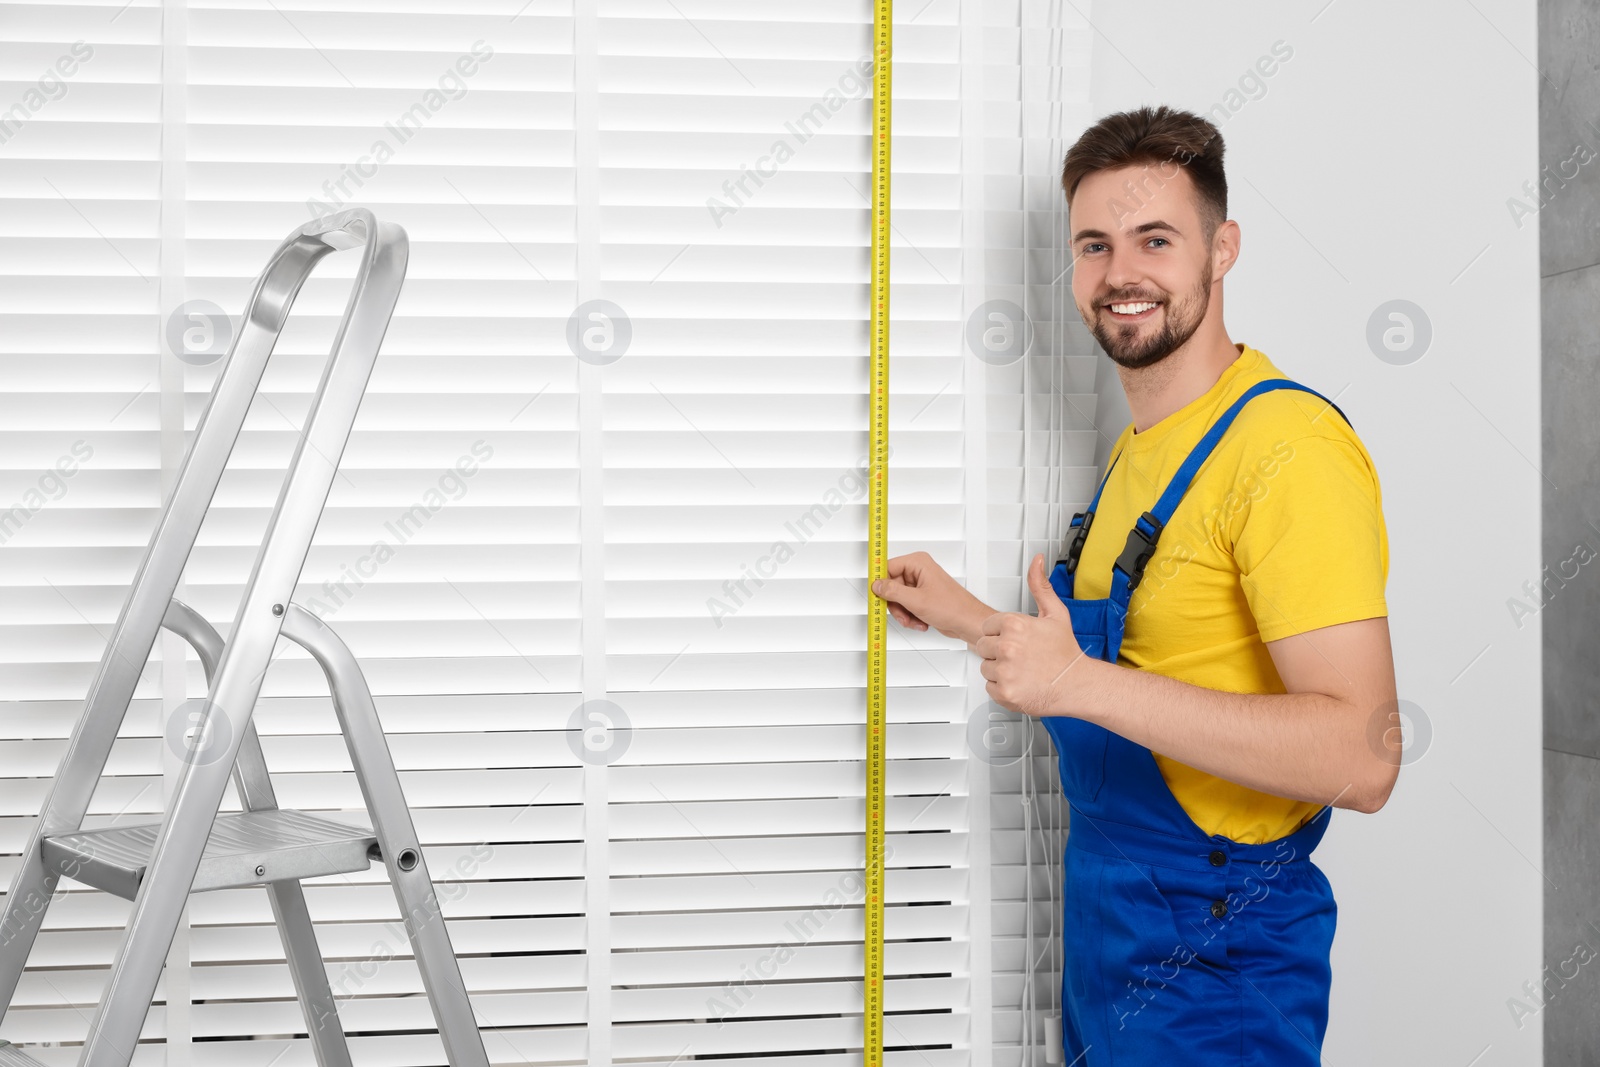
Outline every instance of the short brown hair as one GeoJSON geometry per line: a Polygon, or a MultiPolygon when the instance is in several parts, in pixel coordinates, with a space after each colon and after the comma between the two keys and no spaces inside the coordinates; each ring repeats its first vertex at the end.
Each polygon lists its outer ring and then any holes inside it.
{"type": "Polygon", "coordinates": [[[1061,180],[1068,204],[1082,179],[1093,172],[1141,164],[1160,165],[1171,161],[1187,170],[1196,190],[1197,206],[1207,243],[1227,216],[1227,186],[1223,163],[1225,145],[1217,127],[1203,117],[1163,105],[1110,114],[1085,131],[1066,153],[1061,180]]]}

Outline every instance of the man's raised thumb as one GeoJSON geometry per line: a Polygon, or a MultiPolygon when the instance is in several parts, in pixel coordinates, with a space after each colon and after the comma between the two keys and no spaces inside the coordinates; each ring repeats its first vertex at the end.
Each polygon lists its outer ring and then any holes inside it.
{"type": "Polygon", "coordinates": [[[1041,553],[1035,556],[1030,566],[1028,577],[1028,584],[1038,606],[1040,617],[1054,617],[1068,615],[1068,610],[1049,581],[1045,569],[1045,556],[1041,553]]]}

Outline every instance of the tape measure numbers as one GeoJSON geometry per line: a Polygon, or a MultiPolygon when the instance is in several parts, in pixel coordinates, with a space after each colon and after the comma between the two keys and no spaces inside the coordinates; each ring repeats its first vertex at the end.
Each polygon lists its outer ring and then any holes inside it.
{"type": "Polygon", "coordinates": [[[871,220],[871,290],[870,327],[871,361],[869,537],[866,775],[866,818],[864,946],[864,1067],[881,1067],[883,1040],[883,943],[886,698],[885,646],[887,630],[886,603],[871,591],[871,583],[887,575],[887,539],[886,522],[888,431],[890,149],[892,0],[875,0],[871,220]]]}

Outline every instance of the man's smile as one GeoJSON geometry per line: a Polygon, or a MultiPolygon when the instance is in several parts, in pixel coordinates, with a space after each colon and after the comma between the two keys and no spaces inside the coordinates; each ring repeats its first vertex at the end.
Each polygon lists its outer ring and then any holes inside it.
{"type": "Polygon", "coordinates": [[[1158,302],[1148,301],[1130,301],[1128,302],[1115,302],[1104,305],[1104,309],[1111,320],[1120,323],[1138,323],[1152,317],[1162,305],[1158,302]]]}

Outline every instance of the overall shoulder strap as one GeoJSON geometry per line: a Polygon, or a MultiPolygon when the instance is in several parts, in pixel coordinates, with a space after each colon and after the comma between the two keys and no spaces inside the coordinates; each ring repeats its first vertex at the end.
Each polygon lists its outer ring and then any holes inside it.
{"type": "Polygon", "coordinates": [[[1174,476],[1152,510],[1156,518],[1165,524],[1188,489],[1199,468],[1211,454],[1243,406],[1256,396],[1280,389],[1291,389],[1303,391],[1319,397],[1335,409],[1348,424],[1348,418],[1336,404],[1315,390],[1287,379],[1266,379],[1255,384],[1239,397],[1216,421],[1196,445],[1174,476]]]}
{"type": "Polygon", "coordinates": [[[1199,468],[1211,454],[1243,406],[1258,395],[1281,389],[1293,389],[1310,393],[1326,401],[1349,424],[1348,417],[1334,402],[1315,390],[1288,379],[1266,379],[1250,387],[1222,414],[1200,439],[1173,477],[1153,508],[1141,515],[1130,532],[1124,549],[1114,565],[1127,576],[1129,591],[1137,587],[1146,565],[1153,554],[1162,530],[1191,484],[1199,468]]]}

